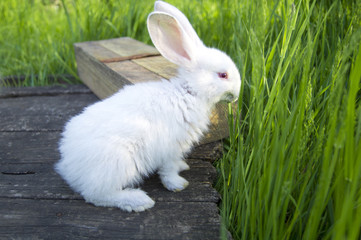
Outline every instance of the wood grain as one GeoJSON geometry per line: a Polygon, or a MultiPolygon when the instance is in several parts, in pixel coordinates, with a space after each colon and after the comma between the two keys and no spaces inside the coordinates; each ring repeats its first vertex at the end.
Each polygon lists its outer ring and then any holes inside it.
{"type": "MultiPolygon", "coordinates": [[[[0,192],[0,197],[11,198],[42,199],[73,199],[84,200],[81,196],[70,189],[70,188],[53,169],[53,165],[59,158],[44,159],[44,161],[35,163],[31,159],[27,159],[26,163],[19,164],[11,163],[2,163],[1,171],[0,192]]],[[[183,172],[182,176],[186,178],[191,184],[183,191],[176,193],[166,190],[161,183],[158,176],[154,175],[144,181],[145,182],[139,186],[144,190],[156,201],[177,202],[217,202],[219,198],[218,194],[211,186],[215,176],[215,172],[208,162],[200,160],[188,160],[191,170],[183,172]]]]}
{"type": "Polygon", "coordinates": [[[153,47],[145,44],[141,42],[128,37],[122,37],[124,38],[120,38],[105,40],[97,41],[96,43],[108,50],[114,52],[120,56],[123,57],[127,57],[132,58],[132,56],[136,56],[141,54],[146,56],[149,55],[159,55],[159,52],[153,47]]]}
{"type": "Polygon", "coordinates": [[[133,60],[133,63],[134,62],[155,73],[166,79],[169,79],[175,76],[176,76],[177,72],[178,66],[170,62],[163,57],[161,56],[154,56],[152,57],[142,58],[133,60]]]}
{"type": "Polygon", "coordinates": [[[122,56],[102,46],[96,42],[92,41],[88,42],[76,43],[75,42],[74,47],[76,51],[79,49],[86,49],[86,51],[88,54],[96,59],[101,62],[109,59],[122,57],[122,56]]]}
{"type": "Polygon", "coordinates": [[[134,84],[142,82],[157,81],[161,80],[161,77],[155,73],[146,69],[147,68],[141,67],[132,61],[121,61],[123,62],[119,62],[105,63],[108,68],[115,72],[120,76],[125,79],[127,79],[130,83],[134,84]]]}
{"type": "Polygon", "coordinates": [[[121,88],[126,84],[131,84],[129,81],[110,69],[103,63],[99,61],[93,56],[88,54],[86,46],[79,46],[75,45],[75,50],[77,65],[78,72],[79,76],[82,80],[98,97],[102,99],[107,97],[111,95],[121,88]]]}
{"type": "Polygon", "coordinates": [[[126,213],[117,209],[107,208],[99,208],[89,204],[84,204],[83,201],[75,200],[66,200],[20,199],[12,199],[0,198],[0,239],[118,239],[219,239],[220,231],[219,232],[220,219],[218,215],[216,203],[185,202],[181,204],[176,202],[159,202],[154,206],[153,210],[140,213],[126,213]]]}

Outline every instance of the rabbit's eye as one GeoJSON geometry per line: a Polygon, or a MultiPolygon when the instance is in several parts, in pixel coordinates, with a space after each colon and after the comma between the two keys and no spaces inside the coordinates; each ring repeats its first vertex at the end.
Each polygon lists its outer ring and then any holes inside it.
{"type": "Polygon", "coordinates": [[[228,74],[224,72],[225,73],[218,73],[219,78],[226,79],[228,79],[228,74]]]}

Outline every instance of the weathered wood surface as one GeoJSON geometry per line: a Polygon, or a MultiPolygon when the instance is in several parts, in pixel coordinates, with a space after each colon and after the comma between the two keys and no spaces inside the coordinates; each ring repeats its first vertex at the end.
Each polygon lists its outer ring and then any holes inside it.
{"type": "MultiPolygon", "coordinates": [[[[151,81],[158,81],[163,78],[169,79],[177,74],[177,66],[164,58],[159,53],[155,48],[130,38],[120,38],[89,42],[75,43],[74,46],[78,69],[78,73],[81,80],[100,98],[105,98],[113,94],[125,85],[151,81]]],[[[212,114],[210,130],[201,143],[210,143],[225,138],[229,134],[227,118],[228,109],[228,105],[224,103],[218,103],[212,114]]]]}
{"type": "Polygon", "coordinates": [[[191,155],[188,161],[191,167],[190,171],[185,171],[182,175],[189,180],[190,184],[187,189],[178,193],[169,192],[162,185],[157,176],[153,176],[141,186],[156,202],[155,207],[146,212],[138,213],[126,213],[115,208],[104,208],[85,203],[81,196],[73,192],[60,177],[53,171],[53,164],[60,158],[56,147],[64,124],[70,117],[82,111],[84,107],[98,100],[85,86],[72,86],[68,87],[18,88],[0,89],[0,239],[73,239],[84,238],[149,239],[218,239],[220,232],[220,221],[217,205],[220,195],[211,187],[216,174],[209,161],[200,160],[201,158],[211,160],[219,156],[220,151],[219,142],[200,146],[191,155]]]}

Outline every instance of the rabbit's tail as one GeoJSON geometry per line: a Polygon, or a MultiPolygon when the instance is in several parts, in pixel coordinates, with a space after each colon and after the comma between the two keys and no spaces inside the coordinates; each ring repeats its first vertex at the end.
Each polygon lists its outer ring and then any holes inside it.
{"type": "Polygon", "coordinates": [[[84,196],[86,201],[93,204],[97,206],[110,207],[117,207],[123,210],[130,212],[132,211],[139,212],[143,211],[154,206],[155,202],[143,191],[140,189],[134,189],[129,188],[121,190],[116,190],[112,192],[106,193],[102,193],[98,195],[93,193],[92,196],[84,196]]]}

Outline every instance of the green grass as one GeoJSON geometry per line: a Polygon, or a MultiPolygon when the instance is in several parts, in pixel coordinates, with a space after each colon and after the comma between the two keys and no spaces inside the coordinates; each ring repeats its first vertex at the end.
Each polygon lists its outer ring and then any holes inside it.
{"type": "Polygon", "coordinates": [[[0,0],[0,77],[13,76],[22,76],[26,79],[18,85],[32,86],[53,84],[53,81],[49,80],[49,76],[57,77],[65,74],[77,78],[76,65],[72,43],[77,42],[127,36],[135,38],[148,43],[149,39],[145,24],[147,14],[152,10],[152,3],[145,1],[137,1],[137,5],[131,0],[107,1],[93,0],[89,1],[57,0],[0,0]]]}
{"type": "Polygon", "coordinates": [[[244,45],[239,45],[239,55],[242,60],[243,83],[239,105],[239,112],[234,113],[237,121],[230,121],[231,129],[227,152],[217,164],[221,177],[217,185],[222,194],[222,215],[225,227],[231,231],[235,239],[360,239],[361,213],[361,115],[360,99],[361,61],[360,3],[348,1],[304,1],[293,2],[283,1],[268,2],[258,1],[239,9],[238,15],[245,16],[236,19],[244,45]]]}
{"type": "MultiPolygon", "coordinates": [[[[279,1],[254,0],[194,1],[168,1],[180,8],[189,18],[196,30],[207,45],[217,47],[229,53],[239,67],[242,77],[242,83],[238,111],[230,112],[230,138],[225,144],[224,157],[215,163],[220,176],[216,185],[222,196],[221,211],[223,222],[223,238],[227,228],[236,239],[360,239],[361,213],[361,61],[361,2],[357,0],[279,1]]],[[[146,16],[152,9],[153,1],[113,1],[87,0],[40,1],[2,0],[0,4],[0,77],[22,75],[26,80],[18,85],[42,85],[51,84],[48,75],[58,76],[68,74],[76,77],[76,65],[72,46],[73,42],[129,36],[150,44],[145,25],[146,16]]]]}

